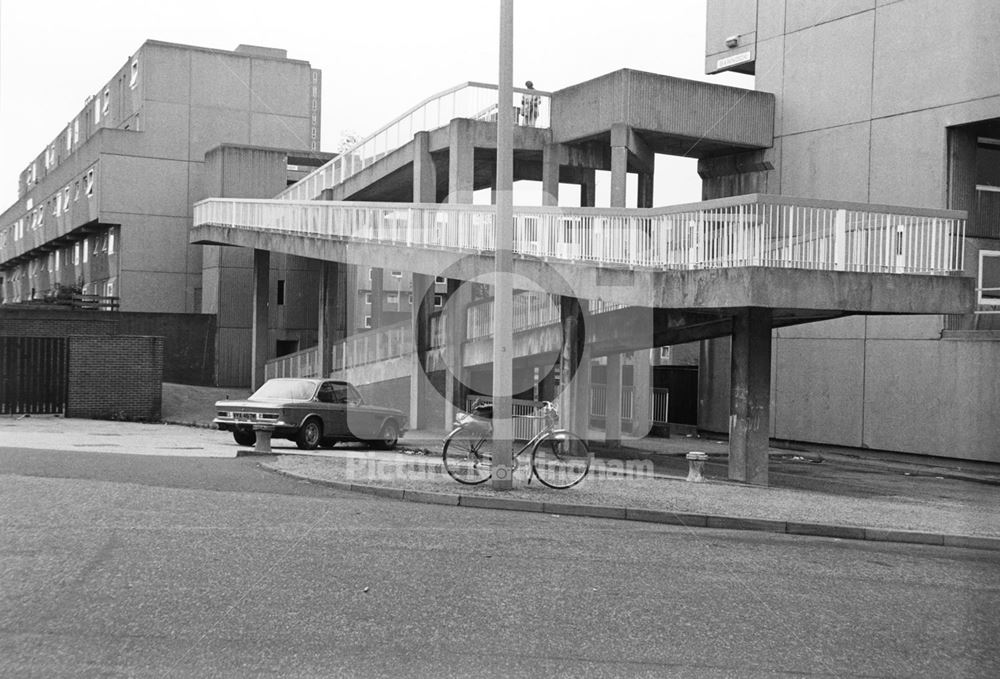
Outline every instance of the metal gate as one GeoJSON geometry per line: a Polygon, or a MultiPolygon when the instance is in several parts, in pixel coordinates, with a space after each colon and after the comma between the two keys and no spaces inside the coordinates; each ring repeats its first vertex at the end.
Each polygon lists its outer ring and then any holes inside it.
{"type": "Polygon", "coordinates": [[[68,348],[68,338],[36,337],[20,337],[0,336],[0,414],[63,414],[66,408],[68,348]]]}

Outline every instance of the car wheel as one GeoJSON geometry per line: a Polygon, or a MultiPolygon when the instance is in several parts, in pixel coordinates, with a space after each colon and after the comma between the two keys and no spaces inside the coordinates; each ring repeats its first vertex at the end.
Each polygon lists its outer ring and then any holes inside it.
{"type": "Polygon", "coordinates": [[[388,420],[382,427],[379,434],[379,438],[376,443],[377,448],[388,450],[395,448],[399,435],[398,428],[394,421],[388,420]]]}
{"type": "Polygon", "coordinates": [[[253,446],[256,442],[256,433],[252,430],[240,429],[236,429],[232,431],[233,437],[236,443],[241,446],[253,446]]]}
{"type": "Polygon", "coordinates": [[[306,450],[312,450],[317,448],[322,438],[322,427],[321,423],[317,418],[313,417],[306,420],[300,428],[295,437],[295,441],[298,448],[306,450]]]}

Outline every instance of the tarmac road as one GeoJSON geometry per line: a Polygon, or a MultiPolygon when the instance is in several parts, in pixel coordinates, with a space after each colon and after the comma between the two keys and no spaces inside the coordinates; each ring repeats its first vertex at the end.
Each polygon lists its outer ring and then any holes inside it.
{"type": "Polygon", "coordinates": [[[995,552],[729,531],[405,503],[324,488],[263,472],[256,458],[220,459],[49,452],[0,448],[0,585],[0,675],[22,677],[97,676],[615,676],[768,677],[778,676],[999,677],[1000,554],[995,552]]]}

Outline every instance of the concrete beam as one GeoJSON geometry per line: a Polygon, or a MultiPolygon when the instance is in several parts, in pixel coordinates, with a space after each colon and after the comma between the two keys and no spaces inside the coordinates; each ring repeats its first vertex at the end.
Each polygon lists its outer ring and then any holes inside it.
{"type": "Polygon", "coordinates": [[[269,354],[269,291],[270,253],[267,249],[254,249],[253,268],[253,305],[251,353],[252,355],[251,386],[254,391],[265,382],[265,364],[269,354]]]}

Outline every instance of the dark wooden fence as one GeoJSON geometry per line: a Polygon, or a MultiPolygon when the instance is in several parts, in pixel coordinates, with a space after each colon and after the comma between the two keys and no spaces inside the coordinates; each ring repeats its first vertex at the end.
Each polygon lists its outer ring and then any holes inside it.
{"type": "Polygon", "coordinates": [[[16,337],[0,336],[0,414],[61,414],[65,412],[67,395],[68,340],[64,337],[16,337]]]}

